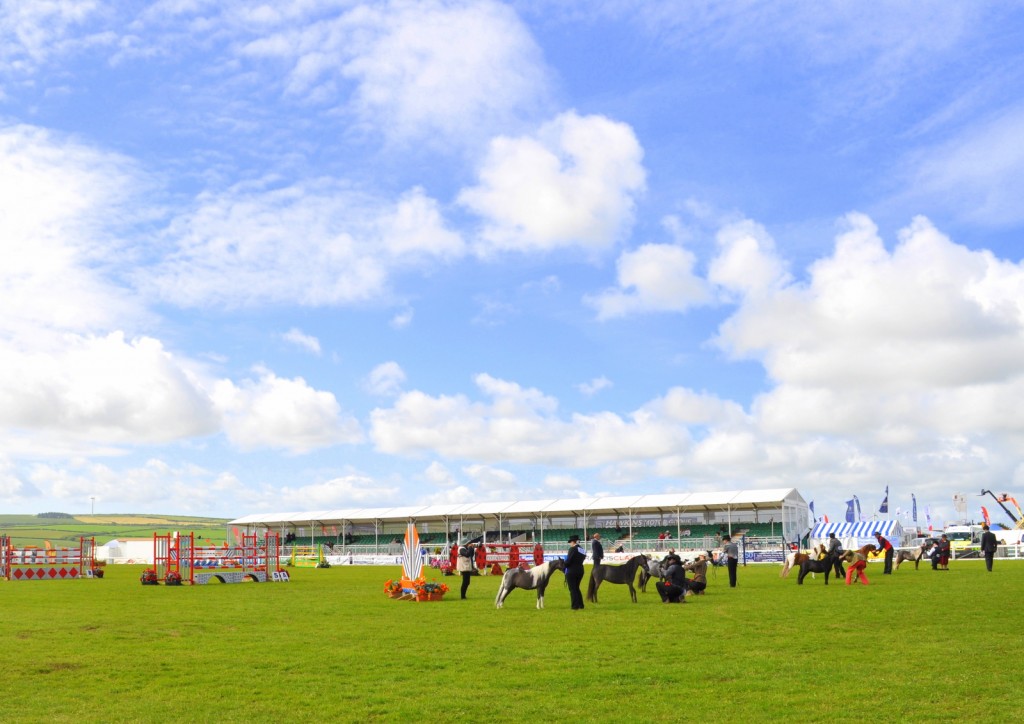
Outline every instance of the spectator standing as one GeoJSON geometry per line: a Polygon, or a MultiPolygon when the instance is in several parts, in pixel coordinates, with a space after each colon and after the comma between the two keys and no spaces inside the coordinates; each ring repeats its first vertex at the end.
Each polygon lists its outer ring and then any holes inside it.
{"type": "Polygon", "coordinates": [[[736,543],[732,542],[731,535],[724,535],[722,538],[723,548],[723,552],[726,557],[726,562],[728,569],[730,587],[735,588],[737,584],[737,572],[739,551],[736,543]]]}
{"type": "Polygon", "coordinates": [[[566,555],[564,576],[570,593],[571,609],[576,610],[584,609],[583,597],[580,588],[581,583],[584,573],[584,563],[586,556],[584,550],[579,544],[579,535],[573,535],[568,539],[569,547],[566,555]]]}
{"type": "Polygon", "coordinates": [[[878,551],[884,554],[884,566],[883,575],[888,575],[892,573],[892,567],[894,552],[891,542],[880,533],[876,531],[875,536],[878,543],[878,551]]]}
{"type": "Polygon", "coordinates": [[[993,561],[997,546],[997,540],[995,534],[991,532],[987,524],[983,526],[983,532],[981,538],[981,549],[984,555],[987,571],[991,573],[993,566],[993,561]]]}
{"type": "Polygon", "coordinates": [[[842,546],[839,540],[836,536],[834,532],[830,532],[827,553],[833,560],[833,567],[835,575],[839,578],[845,578],[846,572],[843,566],[842,560],[843,552],[842,546]]]}
{"type": "Polygon", "coordinates": [[[948,564],[951,552],[951,546],[946,534],[942,534],[938,543],[939,559],[939,570],[948,570],[948,564]]]}
{"type": "Polygon", "coordinates": [[[459,547],[456,568],[462,576],[462,581],[460,595],[460,599],[466,599],[471,577],[475,570],[474,560],[476,555],[476,549],[471,544],[467,543],[466,545],[459,547]]]}
{"type": "Polygon", "coordinates": [[[600,533],[595,532],[592,537],[591,548],[592,546],[592,557],[594,566],[600,565],[604,556],[600,533]]]}

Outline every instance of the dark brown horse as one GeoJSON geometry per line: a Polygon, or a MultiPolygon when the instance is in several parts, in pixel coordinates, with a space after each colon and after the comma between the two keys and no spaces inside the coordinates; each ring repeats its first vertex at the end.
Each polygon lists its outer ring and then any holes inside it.
{"type": "Polygon", "coordinates": [[[587,591],[587,600],[597,604],[597,590],[603,581],[628,585],[632,602],[637,603],[637,597],[634,582],[638,569],[647,569],[649,559],[643,554],[632,557],[622,565],[613,565],[599,564],[593,567],[591,573],[587,591]]]}

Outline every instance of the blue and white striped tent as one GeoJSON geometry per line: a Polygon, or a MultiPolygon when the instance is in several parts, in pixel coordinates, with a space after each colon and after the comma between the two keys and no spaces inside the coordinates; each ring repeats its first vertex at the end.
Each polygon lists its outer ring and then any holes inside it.
{"type": "Polygon", "coordinates": [[[821,522],[815,525],[810,534],[812,546],[825,541],[832,532],[843,542],[845,547],[851,547],[851,539],[856,539],[858,547],[865,544],[875,542],[874,533],[879,532],[897,547],[901,544],[904,533],[902,526],[898,520],[874,520],[851,523],[847,522],[821,522]]]}

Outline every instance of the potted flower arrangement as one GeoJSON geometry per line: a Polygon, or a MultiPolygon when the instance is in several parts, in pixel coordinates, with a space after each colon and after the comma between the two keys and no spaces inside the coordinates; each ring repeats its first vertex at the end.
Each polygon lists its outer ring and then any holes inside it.
{"type": "Polygon", "coordinates": [[[427,581],[423,578],[420,578],[415,581],[416,601],[439,601],[443,599],[444,594],[448,592],[449,588],[446,584],[433,581],[427,581]]]}
{"type": "Polygon", "coordinates": [[[401,598],[403,594],[403,589],[401,583],[396,580],[388,580],[384,586],[384,593],[393,599],[401,598]]]}
{"type": "Polygon", "coordinates": [[[104,569],[106,565],[106,561],[94,560],[92,566],[92,576],[95,578],[103,578],[105,573],[104,569]]]}
{"type": "Polygon", "coordinates": [[[146,569],[140,577],[141,585],[158,585],[158,580],[156,572],[154,569],[146,569]]]}
{"type": "Polygon", "coordinates": [[[180,574],[172,571],[167,574],[165,578],[165,585],[172,586],[178,586],[182,585],[182,578],[180,574]]]}

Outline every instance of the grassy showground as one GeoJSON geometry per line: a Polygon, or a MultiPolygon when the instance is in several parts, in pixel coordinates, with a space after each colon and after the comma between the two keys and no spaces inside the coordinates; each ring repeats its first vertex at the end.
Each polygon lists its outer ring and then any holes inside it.
{"type": "Polygon", "coordinates": [[[724,569],[712,576],[707,594],[682,605],[662,605],[652,587],[632,605],[625,586],[603,584],[599,603],[572,612],[561,574],[556,574],[543,611],[536,611],[534,592],[514,591],[501,611],[493,609],[497,577],[474,578],[466,601],[458,600],[458,578],[443,579],[454,590],[440,603],[390,601],[382,593],[384,581],[401,573],[397,568],[291,569],[292,583],[142,587],[138,582],[142,566],[109,566],[105,580],[0,583],[0,668],[0,722],[243,721],[611,721],[982,721],[1017,718],[1022,680],[1019,602],[1024,591],[1024,563],[998,561],[991,575],[980,561],[962,561],[944,572],[904,567],[893,576],[882,576],[879,564],[869,565],[870,586],[779,579],[780,566],[741,567],[739,587],[729,590],[724,569]]]}

